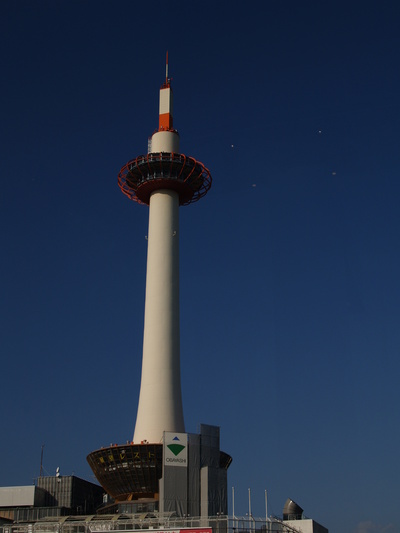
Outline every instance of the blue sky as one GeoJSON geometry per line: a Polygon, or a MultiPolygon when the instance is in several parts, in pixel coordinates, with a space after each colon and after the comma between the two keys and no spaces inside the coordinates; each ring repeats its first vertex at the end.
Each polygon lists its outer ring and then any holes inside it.
{"type": "Polygon", "coordinates": [[[147,208],[129,201],[117,188],[118,171],[128,160],[147,151],[147,138],[157,127],[158,91],[165,75],[165,54],[168,49],[174,94],[174,124],[180,132],[182,152],[201,160],[211,171],[214,183],[208,195],[196,204],[181,209],[181,349],[184,407],[187,432],[196,432],[199,423],[221,425],[222,448],[233,456],[228,485],[235,488],[235,514],[246,514],[250,487],[254,515],[264,516],[264,491],[268,489],[269,513],[280,515],[287,496],[299,503],[308,515],[328,527],[331,533],[400,533],[398,512],[400,428],[399,424],[400,272],[399,31],[399,8],[396,2],[258,1],[237,4],[212,2],[53,1],[3,1],[0,5],[1,70],[1,219],[0,307],[2,386],[0,485],[30,484],[39,473],[41,445],[45,443],[44,470],[93,479],[85,457],[93,449],[132,438],[139,392],[146,260],[147,208]]]}

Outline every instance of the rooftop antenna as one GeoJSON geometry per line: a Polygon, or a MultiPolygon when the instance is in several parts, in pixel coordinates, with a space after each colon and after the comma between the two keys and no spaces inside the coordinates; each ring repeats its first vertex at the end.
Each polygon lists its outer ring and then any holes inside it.
{"type": "Polygon", "coordinates": [[[42,444],[41,449],[41,455],[40,470],[39,477],[43,477],[43,460],[44,446],[46,445],[42,444]]]}

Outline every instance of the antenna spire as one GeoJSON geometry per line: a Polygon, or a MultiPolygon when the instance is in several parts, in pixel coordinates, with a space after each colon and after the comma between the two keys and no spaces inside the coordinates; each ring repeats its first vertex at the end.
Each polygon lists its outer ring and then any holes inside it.
{"type": "Polygon", "coordinates": [[[165,82],[167,86],[168,82],[168,50],[166,53],[166,82],[165,82]]]}
{"type": "Polygon", "coordinates": [[[43,444],[42,443],[41,449],[41,453],[40,470],[39,477],[43,477],[43,457],[44,449],[45,445],[43,444]]]}

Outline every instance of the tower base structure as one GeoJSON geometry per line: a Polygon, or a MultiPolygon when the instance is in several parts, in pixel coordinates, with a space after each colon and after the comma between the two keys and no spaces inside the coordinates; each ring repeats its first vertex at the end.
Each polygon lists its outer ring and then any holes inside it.
{"type": "Polygon", "coordinates": [[[94,451],[86,457],[97,479],[104,489],[115,501],[113,507],[117,506],[119,512],[130,513],[157,511],[161,513],[172,513],[178,516],[210,516],[228,513],[227,492],[227,471],[232,461],[231,457],[220,449],[220,432],[219,427],[201,424],[199,434],[164,432],[163,443],[153,444],[145,442],[138,444],[115,445],[94,451]]]}

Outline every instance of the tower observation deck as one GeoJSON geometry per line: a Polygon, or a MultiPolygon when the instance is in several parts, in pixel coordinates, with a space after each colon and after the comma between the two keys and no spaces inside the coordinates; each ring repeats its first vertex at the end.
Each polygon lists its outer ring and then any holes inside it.
{"type": "MultiPolygon", "coordinates": [[[[124,194],[133,201],[149,206],[149,219],[144,328],[141,382],[137,418],[132,442],[100,449],[89,454],[87,459],[97,479],[107,492],[117,500],[158,499],[161,491],[166,505],[170,510],[174,506],[169,495],[168,474],[171,468],[177,467],[182,481],[182,495],[188,486],[182,467],[197,468],[199,478],[202,469],[202,490],[207,506],[211,505],[213,494],[220,494],[213,505],[218,513],[226,507],[226,472],[231,461],[230,456],[219,450],[219,429],[204,425],[202,435],[187,435],[185,429],[182,402],[180,368],[179,267],[179,207],[196,202],[206,194],[211,187],[212,179],[209,170],[200,162],[189,156],[180,153],[178,132],[173,126],[173,96],[167,58],[165,82],[161,86],[159,100],[159,126],[148,141],[148,153],[132,159],[121,168],[118,177],[118,184],[124,194]],[[219,486],[225,485],[224,490],[212,488],[207,496],[207,487],[218,480],[219,486]],[[173,458],[164,458],[173,450],[173,458]]],[[[188,502],[201,498],[199,493],[182,496],[188,502]]],[[[189,510],[190,503],[176,507],[192,514],[197,510],[189,510]]]]}

